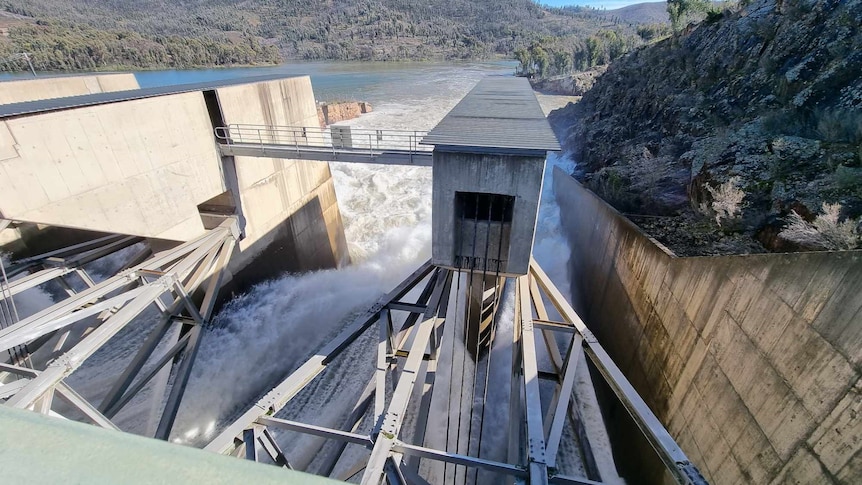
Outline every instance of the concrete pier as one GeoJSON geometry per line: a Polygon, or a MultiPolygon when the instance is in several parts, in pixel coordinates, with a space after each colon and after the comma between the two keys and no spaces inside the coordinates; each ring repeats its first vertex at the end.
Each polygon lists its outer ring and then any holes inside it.
{"type": "MultiPolygon", "coordinates": [[[[26,223],[99,232],[127,234],[175,243],[194,239],[229,215],[238,215],[241,222],[242,238],[229,266],[228,281],[261,255],[268,257],[242,279],[246,284],[287,270],[298,271],[340,266],[350,260],[328,163],[251,157],[222,157],[218,151],[213,129],[226,123],[271,124],[299,127],[317,127],[318,120],[309,77],[283,79],[273,76],[236,81],[108,92],[108,88],[123,87],[129,75],[117,77],[94,76],[105,92],[1,106],[0,117],[0,201],[0,217],[26,223]]],[[[58,86],[89,86],[94,82],[87,77],[74,77],[69,80],[51,78],[58,86]]],[[[7,91],[20,92],[24,83],[42,84],[42,80],[19,81],[7,91]]],[[[61,93],[81,94],[70,87],[61,93]]]]}

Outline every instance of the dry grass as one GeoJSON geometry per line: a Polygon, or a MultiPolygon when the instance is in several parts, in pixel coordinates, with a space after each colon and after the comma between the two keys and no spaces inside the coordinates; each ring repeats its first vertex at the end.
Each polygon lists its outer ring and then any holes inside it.
{"type": "Polygon", "coordinates": [[[859,247],[859,236],[856,230],[859,221],[852,219],[840,220],[841,205],[823,203],[821,213],[816,216],[813,222],[809,222],[802,218],[796,211],[792,211],[788,218],[788,225],[778,234],[783,238],[809,248],[832,250],[849,250],[859,247]]]}
{"type": "Polygon", "coordinates": [[[737,187],[740,177],[736,176],[729,179],[717,188],[706,186],[712,197],[711,210],[718,225],[721,226],[723,220],[732,220],[740,213],[745,194],[742,190],[737,187]]]}

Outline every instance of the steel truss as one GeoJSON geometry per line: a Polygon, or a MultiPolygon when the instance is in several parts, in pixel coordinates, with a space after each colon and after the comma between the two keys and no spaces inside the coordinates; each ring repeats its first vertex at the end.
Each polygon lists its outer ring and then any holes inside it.
{"type": "Polygon", "coordinates": [[[9,407],[32,409],[45,414],[51,413],[55,396],[79,412],[92,423],[105,428],[118,429],[110,420],[170,362],[176,362],[173,382],[154,437],[167,439],[177,413],[200,341],[201,330],[212,316],[224,268],[230,259],[238,237],[238,228],[235,218],[226,218],[222,224],[196,239],[153,255],[148,246],[132,256],[117,274],[97,284],[87,273],[82,265],[139,242],[142,238],[112,235],[16,262],[9,269],[10,277],[30,271],[28,275],[4,284],[0,300],[11,299],[20,292],[52,280],[58,281],[70,297],[0,330],[0,352],[25,346],[30,353],[49,343],[54,345],[44,369],[32,369],[29,360],[0,364],[0,398],[9,407]],[[145,309],[153,305],[161,311],[160,321],[99,405],[89,403],[63,381],[145,309]],[[162,356],[154,357],[156,348],[173,325],[180,325],[177,340],[162,356]],[[64,277],[76,273],[87,286],[82,292],[75,291],[64,277]],[[149,371],[141,375],[144,364],[154,358],[156,362],[149,371]],[[72,336],[73,328],[84,327],[78,336],[72,336]],[[72,325],[79,321],[87,325],[72,325]]]}
{"type": "MultiPolygon", "coordinates": [[[[701,484],[705,481],[537,263],[532,260],[529,274],[516,279],[512,376],[508,435],[510,454],[506,463],[454,451],[450,443],[442,449],[428,448],[423,427],[427,422],[430,402],[435,391],[445,393],[442,399],[449,400],[448,384],[435,386],[438,351],[456,332],[445,332],[449,307],[454,275],[451,270],[433,267],[429,261],[378,302],[238,418],[206,446],[207,450],[258,461],[260,449],[279,466],[290,467],[289,458],[279,447],[269,430],[275,428],[322,437],[340,443],[323,458],[322,474],[331,475],[347,444],[357,444],[370,449],[370,457],[335,478],[348,479],[362,472],[362,484],[420,484],[429,483],[417,472],[420,459],[506,475],[519,482],[571,484],[602,484],[573,397],[576,365],[583,355],[591,361],[622,402],[676,480],[684,484],[701,484]],[[377,323],[379,330],[377,365],[371,380],[346,420],[345,430],[277,418],[276,413],[283,409],[348,346],[377,323]],[[572,422],[580,443],[588,477],[560,475],[556,461],[566,419],[572,422]],[[403,437],[405,411],[411,403],[419,406],[417,429],[410,444],[403,437]],[[549,377],[556,381],[556,391],[550,405],[542,406],[538,379],[549,377]],[[537,355],[540,334],[556,372],[539,372],[537,355]],[[357,433],[358,425],[370,408],[374,424],[370,434],[357,433]],[[401,299],[424,281],[424,288],[415,302],[406,302],[401,299]],[[562,317],[562,321],[551,321],[544,306],[547,299],[562,317]],[[409,314],[400,329],[393,325],[392,311],[409,314]],[[558,335],[566,339],[565,355],[561,354],[557,342],[558,335]],[[387,400],[386,379],[395,386],[387,400]]],[[[456,475],[459,483],[472,482],[468,474],[456,475]]]]}

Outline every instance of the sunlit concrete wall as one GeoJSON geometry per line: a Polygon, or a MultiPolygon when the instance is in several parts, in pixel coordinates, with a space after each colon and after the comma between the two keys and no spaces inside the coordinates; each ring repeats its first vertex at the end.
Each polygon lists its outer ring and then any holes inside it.
{"type": "Polygon", "coordinates": [[[201,92],[191,92],[11,118],[0,122],[0,213],[5,218],[65,227],[130,234],[170,240],[190,240],[205,231],[196,205],[225,191],[219,156],[214,142],[208,113],[201,92]]]}
{"type": "Polygon", "coordinates": [[[604,346],[707,479],[714,484],[754,483],[858,483],[862,474],[862,384],[859,379],[862,362],[862,251],[677,258],[642,233],[638,228],[559,169],[553,178],[564,225],[572,250],[570,265],[576,307],[604,346]]]}
{"type": "MultiPolygon", "coordinates": [[[[266,257],[281,259],[268,263],[273,267],[280,266],[283,270],[298,271],[339,266],[348,262],[348,250],[328,162],[302,161],[254,157],[233,157],[239,190],[241,211],[244,219],[244,238],[240,243],[240,248],[246,258],[256,257],[276,244],[280,250],[266,257]]],[[[216,89],[221,114],[226,124],[253,124],[271,126],[318,127],[318,118],[310,78],[306,76],[279,80],[225,87],[216,89]]]]}
{"type": "Polygon", "coordinates": [[[138,89],[138,84],[134,74],[128,73],[85,75],[77,76],[33,78],[19,80],[0,82],[0,104],[6,104],[38,100],[90,94],[138,89]]]}
{"type": "MultiPolygon", "coordinates": [[[[500,249],[504,252],[498,256],[496,249],[487,254],[482,249],[488,239],[492,239],[491,247],[497,248],[503,241],[496,229],[482,233],[473,256],[484,259],[500,259],[504,261],[498,271],[503,275],[524,275],[528,270],[535,229],[545,159],[538,157],[450,152],[435,150],[433,157],[433,200],[432,221],[433,229],[432,260],[434,264],[455,268],[456,245],[463,244],[460,239],[464,237],[475,239],[475,227],[463,235],[456,234],[456,193],[461,192],[485,193],[515,196],[508,246],[500,249]]],[[[492,272],[497,268],[486,268],[492,272]]]]}

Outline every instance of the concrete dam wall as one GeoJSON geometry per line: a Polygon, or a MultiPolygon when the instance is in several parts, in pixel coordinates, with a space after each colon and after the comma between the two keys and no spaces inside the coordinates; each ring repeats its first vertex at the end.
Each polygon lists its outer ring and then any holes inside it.
{"type": "Polygon", "coordinates": [[[570,266],[576,309],[663,423],[711,483],[848,483],[862,471],[862,423],[857,416],[862,410],[862,385],[859,381],[862,346],[862,251],[824,252],[677,258],[564,172],[557,170],[553,181],[572,252],[570,266]]]}
{"type": "Polygon", "coordinates": [[[133,73],[112,73],[106,74],[35,78],[3,82],[0,88],[0,104],[7,104],[72,96],[130,90],[140,88],[133,73]]]}
{"type": "MultiPolygon", "coordinates": [[[[231,123],[303,127],[318,127],[317,112],[309,76],[283,79],[271,76],[249,80],[91,94],[3,106],[0,112],[0,194],[0,217],[26,224],[141,236],[170,243],[156,243],[160,247],[194,239],[229,215],[238,215],[242,237],[230,263],[228,280],[268,251],[242,285],[286,271],[300,271],[341,266],[350,259],[328,163],[254,157],[222,157],[217,146],[213,128],[231,123]]],[[[0,93],[23,90],[21,83],[42,83],[42,79],[0,84],[0,93]]],[[[80,84],[89,77],[70,77],[80,84]]],[[[63,87],[65,80],[50,79],[63,87]]]]}

